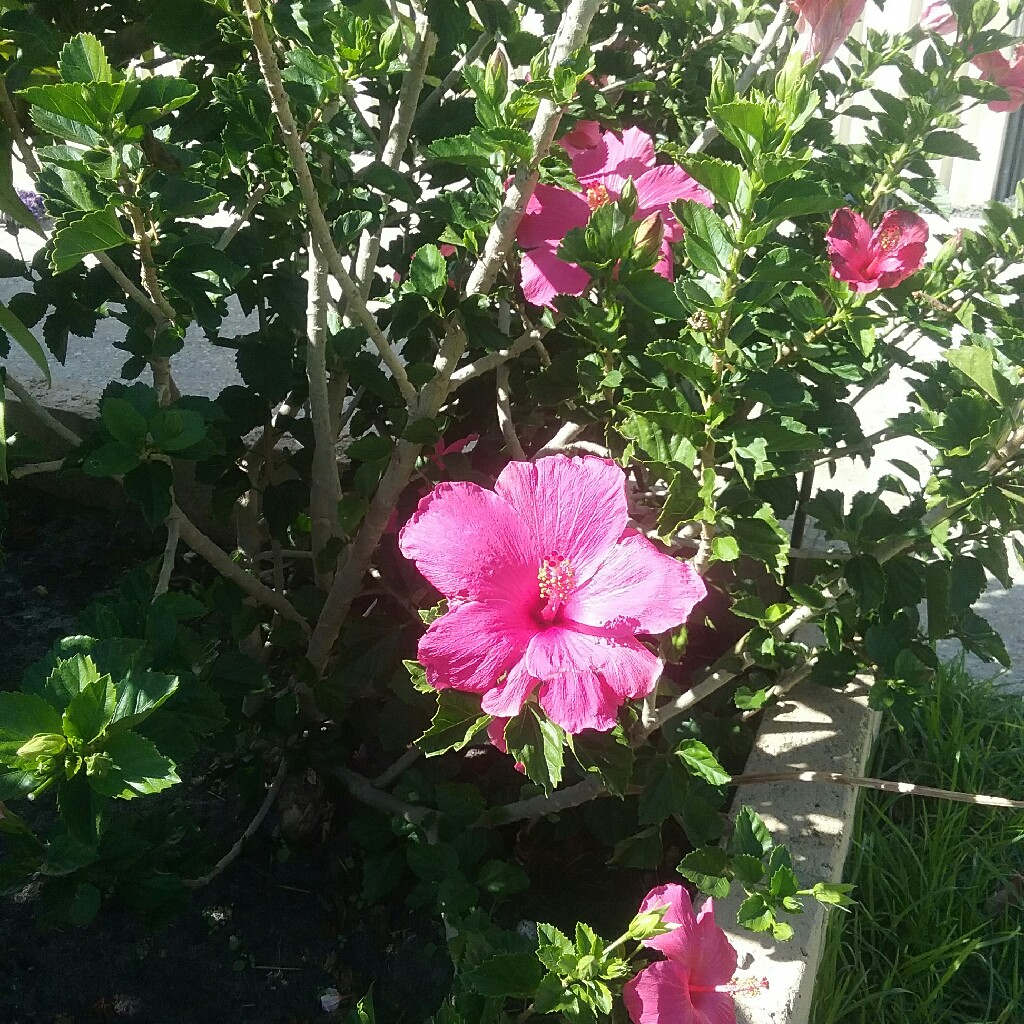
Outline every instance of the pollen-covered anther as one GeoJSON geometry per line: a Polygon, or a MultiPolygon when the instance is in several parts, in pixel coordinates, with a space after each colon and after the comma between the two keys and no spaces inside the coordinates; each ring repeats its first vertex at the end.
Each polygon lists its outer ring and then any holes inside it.
{"type": "Polygon", "coordinates": [[[546,622],[552,620],[561,608],[569,599],[575,587],[575,571],[569,560],[555,556],[544,557],[538,570],[539,592],[545,603],[541,613],[546,622]]]}
{"type": "Polygon", "coordinates": [[[898,227],[893,225],[884,228],[879,232],[878,239],[878,246],[885,252],[889,252],[896,246],[900,239],[901,233],[898,227]]]}
{"type": "Polygon", "coordinates": [[[605,185],[599,183],[586,188],[586,199],[591,211],[594,211],[603,206],[611,202],[611,197],[605,185]]]}

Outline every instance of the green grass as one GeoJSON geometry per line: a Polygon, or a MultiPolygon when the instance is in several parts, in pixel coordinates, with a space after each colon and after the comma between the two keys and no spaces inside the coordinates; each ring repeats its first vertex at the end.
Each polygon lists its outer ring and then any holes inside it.
{"type": "MultiPolygon", "coordinates": [[[[812,1024],[1024,1024],[1024,815],[1017,811],[870,792],[862,796],[847,873],[859,905],[849,914],[833,911],[815,991],[812,1024]]],[[[884,722],[871,771],[876,776],[965,791],[1024,798],[1024,697],[999,692],[992,684],[970,680],[959,664],[944,667],[933,695],[902,734],[891,721],[884,722]]]]}

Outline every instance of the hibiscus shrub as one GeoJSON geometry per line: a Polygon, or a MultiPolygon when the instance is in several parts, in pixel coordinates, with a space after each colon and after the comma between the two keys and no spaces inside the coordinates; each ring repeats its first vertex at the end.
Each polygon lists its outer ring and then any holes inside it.
{"type": "Polygon", "coordinates": [[[708,904],[697,914],[674,871],[708,897],[744,889],[739,924],[786,940],[803,898],[848,903],[842,887],[797,878],[788,853],[745,808],[723,846],[724,810],[759,711],[798,680],[838,687],[867,672],[874,706],[899,712],[931,685],[940,638],[1005,664],[1004,644],[974,608],[990,573],[1008,584],[1008,551],[1023,559],[1024,338],[1016,272],[1024,247],[1021,204],[988,204],[980,227],[930,238],[928,215],[947,210],[934,161],[978,156],[958,131],[972,106],[1014,110],[1024,99],[1013,18],[993,0],[933,2],[908,33],[851,35],[866,0],[677,0],[671,3],[360,0],[113,0],[59,5],[30,0],[0,6],[1,206],[13,228],[47,240],[30,261],[0,263],[25,288],[0,309],[0,329],[45,370],[105,317],[124,324],[122,376],[105,390],[94,430],[82,439],[51,421],[9,368],[1,391],[71,451],[41,460],[27,432],[0,434],[0,479],[43,472],[116,480],[167,544],[164,556],[85,616],[79,631],[27,674],[22,692],[0,695],[0,800],[56,793],[58,816],[26,822],[4,809],[5,881],[42,870],[55,907],[82,924],[110,893],[162,912],[230,865],[158,797],[114,814],[115,803],[189,782],[199,752],[233,766],[250,797],[254,770],[275,778],[255,816],[257,827],[290,771],[336,783],[351,838],[362,846],[362,899],[401,898],[443,916],[456,980],[435,1022],[599,1018],[620,1002],[635,1023],[733,1020],[736,959],[708,904]],[[518,927],[510,898],[529,888],[530,834],[548,851],[572,835],[640,912],[609,944],[586,925],[518,927]],[[174,371],[187,341],[233,349],[240,379],[213,400],[179,393],[174,371]],[[906,395],[879,431],[860,418],[860,402],[901,381],[906,395]],[[36,191],[15,191],[12,149],[36,191]],[[854,143],[837,137],[837,114],[857,124],[854,143]],[[885,445],[916,440],[916,463],[885,445]],[[850,468],[860,460],[872,482],[857,488],[850,468]]]}

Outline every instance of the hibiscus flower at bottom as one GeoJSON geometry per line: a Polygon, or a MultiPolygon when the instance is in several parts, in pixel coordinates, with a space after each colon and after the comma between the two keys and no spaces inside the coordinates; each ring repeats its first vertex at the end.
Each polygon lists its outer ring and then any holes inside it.
{"type": "Polygon", "coordinates": [[[624,986],[623,1000],[633,1024],[737,1024],[733,995],[737,991],[767,987],[767,981],[736,985],[732,980],[737,966],[737,954],[723,931],[714,922],[712,901],[708,899],[699,913],[695,913],[688,893],[680,884],[667,884],[651,890],[640,905],[639,914],[665,907],[662,922],[671,928],[668,932],[645,940],[643,944],[662,953],[667,959],[650,964],[624,986]]]}

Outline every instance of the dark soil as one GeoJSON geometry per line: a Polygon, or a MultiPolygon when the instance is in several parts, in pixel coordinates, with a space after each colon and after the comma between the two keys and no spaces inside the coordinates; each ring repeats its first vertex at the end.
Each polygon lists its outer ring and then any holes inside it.
{"type": "MultiPolygon", "coordinates": [[[[340,830],[318,839],[311,848],[292,849],[275,835],[278,823],[273,814],[239,859],[215,881],[192,896],[185,910],[160,929],[148,928],[139,915],[108,900],[88,928],[39,928],[37,919],[43,907],[37,880],[0,899],[0,1024],[300,1024],[341,1020],[373,982],[378,1020],[417,1024],[437,1009],[451,978],[442,935],[433,920],[415,917],[402,905],[360,908],[354,899],[360,884],[340,830]],[[327,1015],[319,997],[331,987],[343,998],[338,1012],[327,1015]]],[[[123,572],[161,549],[161,539],[150,536],[132,513],[90,509],[19,487],[2,493],[10,518],[2,543],[7,555],[0,568],[0,689],[15,689],[25,667],[46,653],[54,641],[75,632],[75,617],[92,599],[112,589],[123,572]]],[[[229,849],[253,812],[198,782],[183,794],[216,849],[229,849]]],[[[30,821],[45,818],[48,809],[18,806],[30,821]]]]}

